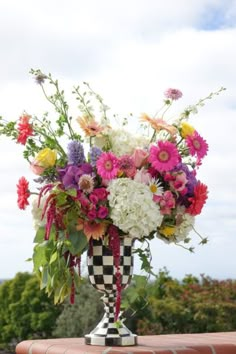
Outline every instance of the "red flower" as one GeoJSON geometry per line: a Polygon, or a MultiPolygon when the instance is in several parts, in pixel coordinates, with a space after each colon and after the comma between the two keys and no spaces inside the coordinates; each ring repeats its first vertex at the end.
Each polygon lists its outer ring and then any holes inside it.
{"type": "Polygon", "coordinates": [[[29,188],[28,190],[29,182],[24,178],[26,177],[21,177],[18,182],[17,187],[17,193],[18,197],[17,202],[19,208],[21,209],[25,209],[26,206],[29,205],[28,199],[30,195],[29,188]]]}
{"type": "Polygon", "coordinates": [[[33,135],[33,133],[32,124],[29,124],[29,120],[31,117],[30,115],[24,114],[25,115],[21,116],[19,121],[18,128],[18,133],[19,133],[17,138],[17,142],[21,143],[21,144],[25,145],[28,137],[33,135]]]}
{"type": "Polygon", "coordinates": [[[194,188],[194,196],[187,199],[190,203],[191,201],[191,205],[187,208],[186,212],[187,212],[191,215],[195,216],[200,214],[203,207],[206,201],[208,196],[207,195],[208,193],[207,186],[200,182],[198,182],[196,186],[194,188]]]}

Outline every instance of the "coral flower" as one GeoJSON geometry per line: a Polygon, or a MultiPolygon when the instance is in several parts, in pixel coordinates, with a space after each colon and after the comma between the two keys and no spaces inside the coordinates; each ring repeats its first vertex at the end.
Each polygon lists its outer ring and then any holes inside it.
{"type": "Polygon", "coordinates": [[[104,129],[104,128],[95,121],[94,118],[90,118],[89,116],[85,116],[81,117],[78,117],[77,120],[78,124],[79,122],[80,127],[84,132],[86,136],[90,137],[99,135],[104,129]]]}
{"type": "Polygon", "coordinates": [[[91,238],[96,239],[102,238],[105,234],[107,227],[108,226],[104,223],[98,223],[92,220],[88,221],[89,220],[85,220],[79,219],[78,221],[77,230],[83,230],[84,233],[88,240],[91,238]]]}
{"type": "Polygon", "coordinates": [[[168,141],[157,141],[157,146],[153,145],[151,146],[150,151],[149,161],[154,168],[158,171],[168,171],[172,169],[180,162],[181,158],[177,149],[175,145],[172,143],[168,141]]]}
{"type": "Polygon", "coordinates": [[[119,161],[117,157],[112,153],[110,152],[103,152],[97,161],[96,165],[98,174],[104,179],[106,180],[110,180],[116,177],[119,170],[119,161]]]}
{"type": "Polygon", "coordinates": [[[17,187],[17,193],[18,197],[17,202],[19,208],[21,209],[25,209],[27,205],[29,205],[28,199],[30,195],[29,188],[29,182],[24,178],[26,177],[21,177],[18,182],[17,187]]]}
{"type": "Polygon", "coordinates": [[[206,141],[195,131],[194,133],[186,138],[186,143],[189,149],[191,155],[193,156],[196,154],[198,158],[198,159],[202,159],[207,153],[208,149],[208,145],[206,141]]]}
{"type": "Polygon", "coordinates": [[[150,117],[146,114],[142,114],[140,120],[146,122],[148,122],[151,126],[152,128],[158,132],[162,130],[168,131],[167,132],[171,135],[175,135],[178,131],[176,127],[165,122],[163,119],[159,118],[152,118],[150,117]]]}
{"type": "Polygon", "coordinates": [[[195,216],[200,214],[203,207],[208,197],[207,195],[208,193],[207,186],[204,184],[200,182],[198,182],[196,186],[194,188],[194,196],[187,199],[190,203],[191,201],[191,205],[185,211],[191,215],[195,216]]]}
{"type": "Polygon", "coordinates": [[[31,116],[27,114],[25,114],[20,117],[20,118],[18,126],[18,133],[17,142],[22,143],[20,144],[25,145],[27,140],[29,136],[33,136],[33,131],[32,124],[29,123],[31,116]]]}

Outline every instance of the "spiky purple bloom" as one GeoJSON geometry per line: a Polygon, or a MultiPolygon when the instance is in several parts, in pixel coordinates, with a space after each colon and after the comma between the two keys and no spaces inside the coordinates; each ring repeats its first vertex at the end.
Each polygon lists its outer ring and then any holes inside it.
{"type": "Polygon", "coordinates": [[[181,91],[177,89],[170,88],[166,90],[165,93],[164,92],[166,98],[174,100],[177,100],[183,96],[181,95],[183,95],[181,91]]]}
{"type": "Polygon", "coordinates": [[[96,165],[96,162],[102,153],[102,150],[99,148],[95,146],[93,146],[92,148],[91,146],[90,153],[90,162],[93,167],[97,166],[96,165]]]}
{"type": "Polygon", "coordinates": [[[74,165],[78,165],[84,162],[85,160],[84,149],[81,143],[77,141],[70,141],[68,145],[68,163],[74,165]]]}

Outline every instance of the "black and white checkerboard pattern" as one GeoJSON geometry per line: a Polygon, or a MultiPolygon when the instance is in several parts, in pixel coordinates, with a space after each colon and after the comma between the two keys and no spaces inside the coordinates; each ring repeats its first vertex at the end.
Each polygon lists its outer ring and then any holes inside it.
{"type": "MultiPolygon", "coordinates": [[[[93,248],[93,255],[87,259],[89,279],[91,283],[98,291],[103,292],[111,293],[116,291],[116,279],[115,274],[117,270],[114,264],[114,259],[112,255],[112,250],[103,244],[101,240],[95,240],[93,248]]],[[[122,288],[125,288],[130,282],[132,277],[133,271],[132,243],[132,239],[127,237],[121,240],[120,251],[120,265],[119,270],[122,275],[121,282],[122,288]]]]}
{"type": "Polygon", "coordinates": [[[137,336],[133,334],[128,329],[123,323],[118,327],[115,324],[114,319],[114,315],[115,303],[116,297],[112,294],[105,294],[103,297],[105,308],[105,313],[102,319],[95,329],[89,334],[85,336],[85,343],[91,345],[114,346],[128,346],[137,344],[137,336]]]}
{"type": "MultiPolygon", "coordinates": [[[[85,343],[92,345],[115,346],[124,346],[135,345],[137,341],[137,336],[131,333],[122,322],[118,329],[114,321],[115,315],[116,293],[116,277],[115,275],[117,270],[114,264],[114,259],[112,255],[112,250],[103,244],[102,240],[94,241],[93,248],[93,252],[92,256],[87,258],[89,277],[91,284],[100,292],[104,293],[102,299],[104,303],[105,311],[104,317],[102,319],[95,329],[89,334],[85,336],[85,343]]],[[[120,251],[120,265],[119,270],[122,275],[121,280],[122,290],[130,283],[132,277],[133,269],[132,244],[132,239],[127,237],[121,240],[120,251]]]]}

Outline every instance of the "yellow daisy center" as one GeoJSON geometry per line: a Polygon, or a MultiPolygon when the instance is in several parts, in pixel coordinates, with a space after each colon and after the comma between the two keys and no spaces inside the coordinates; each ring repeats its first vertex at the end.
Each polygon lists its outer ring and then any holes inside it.
{"type": "Polygon", "coordinates": [[[156,193],[158,189],[158,188],[155,184],[151,184],[150,187],[150,189],[152,193],[156,193]]]}

